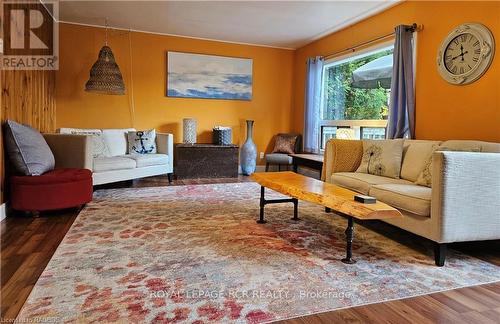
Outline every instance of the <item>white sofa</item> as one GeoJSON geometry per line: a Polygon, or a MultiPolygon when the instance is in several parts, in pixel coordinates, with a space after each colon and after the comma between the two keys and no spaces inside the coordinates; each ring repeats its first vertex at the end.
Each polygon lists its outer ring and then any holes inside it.
{"type": "Polygon", "coordinates": [[[78,132],[86,132],[91,133],[100,132],[109,151],[109,156],[94,157],[92,135],[71,134],[75,133],[74,129],[61,128],[57,134],[43,134],[56,159],[56,167],[69,167],[90,169],[93,173],[93,184],[97,185],[151,176],[167,174],[170,183],[172,181],[173,165],[173,134],[156,133],[157,154],[134,155],[128,154],[127,131],[135,131],[135,129],[78,129],[78,132]]]}
{"type": "Polygon", "coordinates": [[[387,219],[386,222],[435,242],[435,262],[441,267],[444,263],[447,243],[455,242],[500,239],[500,143],[453,140],[442,142],[418,140],[405,140],[401,168],[400,179],[388,178],[380,176],[355,172],[361,160],[362,152],[362,141],[331,140],[327,144],[322,179],[327,182],[341,186],[363,194],[372,196],[400,210],[405,217],[398,219],[387,219]],[[432,188],[415,184],[416,179],[428,160],[431,147],[436,144],[440,145],[432,155],[432,188]],[[440,152],[440,148],[447,149],[440,152]]]}

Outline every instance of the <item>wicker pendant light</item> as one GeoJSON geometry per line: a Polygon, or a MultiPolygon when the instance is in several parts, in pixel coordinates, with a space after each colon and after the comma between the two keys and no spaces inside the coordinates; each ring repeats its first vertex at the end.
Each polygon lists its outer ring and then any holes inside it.
{"type": "Polygon", "coordinates": [[[97,61],[93,65],[90,71],[90,77],[85,86],[85,91],[113,95],[125,95],[125,85],[119,67],[116,62],[111,49],[107,44],[107,22],[106,24],[106,39],[105,44],[100,50],[97,61]]]}

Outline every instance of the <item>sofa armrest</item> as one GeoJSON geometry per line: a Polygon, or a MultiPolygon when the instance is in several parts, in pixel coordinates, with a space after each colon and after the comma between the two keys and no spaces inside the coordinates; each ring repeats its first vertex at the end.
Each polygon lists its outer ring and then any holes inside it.
{"type": "Polygon", "coordinates": [[[324,159],[321,180],[328,182],[331,182],[331,174],[338,172],[354,172],[359,166],[361,162],[363,151],[362,140],[350,140],[330,139],[325,146],[324,159]]]}
{"type": "Polygon", "coordinates": [[[173,167],[173,153],[174,149],[173,140],[173,134],[163,133],[157,133],[156,141],[157,147],[157,152],[161,154],[167,154],[169,158],[169,162],[171,167],[173,167]]]}
{"type": "Polygon", "coordinates": [[[450,242],[496,239],[500,239],[500,153],[485,153],[438,151],[433,153],[431,217],[437,222],[437,240],[443,243],[450,242]]]}
{"type": "Polygon", "coordinates": [[[56,168],[82,168],[92,170],[93,166],[92,143],[91,136],[87,135],[59,134],[43,134],[44,137],[54,155],[55,159],[56,168]]]}

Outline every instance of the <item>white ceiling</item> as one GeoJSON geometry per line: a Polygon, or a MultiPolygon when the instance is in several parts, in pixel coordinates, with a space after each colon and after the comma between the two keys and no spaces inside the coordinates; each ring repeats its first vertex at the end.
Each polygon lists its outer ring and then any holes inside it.
{"type": "Polygon", "coordinates": [[[394,0],[362,1],[349,1],[60,1],[59,21],[101,26],[105,26],[105,17],[110,27],[165,34],[275,47],[295,49],[323,36],[384,10],[398,2],[394,0]]]}

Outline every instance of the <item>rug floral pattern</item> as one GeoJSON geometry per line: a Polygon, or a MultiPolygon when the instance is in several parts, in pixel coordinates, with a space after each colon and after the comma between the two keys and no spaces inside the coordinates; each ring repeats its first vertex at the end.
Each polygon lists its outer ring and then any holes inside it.
{"type": "MultiPolygon", "coordinates": [[[[354,255],[358,262],[351,266],[338,261],[344,256],[346,220],[334,214],[326,214],[321,206],[299,202],[299,214],[302,220],[297,223],[289,219],[293,213],[292,204],[270,205],[266,207],[267,224],[257,224],[259,187],[256,183],[224,184],[96,191],[94,200],[81,212],[41,276],[17,319],[52,318],[59,322],[98,323],[108,322],[129,323],[259,323],[363,304],[403,298],[438,291],[500,280],[499,267],[450,250],[446,266],[441,268],[435,266],[431,254],[413,249],[404,234],[395,241],[362,226],[356,226],[354,255]]],[[[269,197],[281,196],[269,191],[269,197]]]]}

